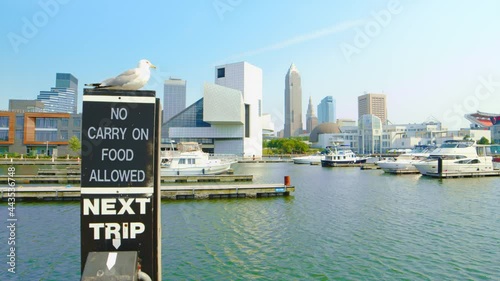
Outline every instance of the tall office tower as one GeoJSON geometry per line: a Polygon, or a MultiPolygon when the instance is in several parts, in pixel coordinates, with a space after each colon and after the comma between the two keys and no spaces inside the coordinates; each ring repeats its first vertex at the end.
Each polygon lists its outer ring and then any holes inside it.
{"type": "Polygon", "coordinates": [[[376,116],[381,119],[382,124],[386,124],[387,119],[386,94],[380,94],[366,93],[363,95],[358,97],[358,119],[361,119],[362,116],[366,114],[371,114],[376,116]]]}
{"type": "Polygon", "coordinates": [[[307,133],[311,133],[314,128],[318,125],[318,119],[315,114],[314,111],[312,103],[312,99],[310,96],[309,100],[308,109],[306,115],[306,129],[307,133]]]}
{"type": "Polygon", "coordinates": [[[56,73],[56,86],[52,87],[50,91],[40,91],[40,93],[37,97],[37,100],[41,101],[44,105],[44,112],[53,112],[70,113],[77,114],[78,96],[78,79],[71,74],[67,73],[56,73]]]}
{"type": "Polygon", "coordinates": [[[168,121],[172,117],[180,112],[186,108],[186,81],[181,79],[176,79],[171,77],[169,80],[165,80],[164,86],[163,107],[163,123],[168,121]]]}
{"type": "Polygon", "coordinates": [[[317,107],[318,113],[318,122],[319,124],[323,123],[332,122],[332,123],[336,122],[336,103],[335,99],[331,96],[326,96],[326,97],[322,99],[320,103],[317,107]]]}
{"type": "MultiPolygon", "coordinates": [[[[215,147],[234,146],[239,146],[243,148],[242,150],[245,157],[262,157],[262,122],[261,118],[262,114],[262,70],[255,66],[246,62],[238,62],[215,67],[215,84],[229,88],[241,91],[244,105],[243,115],[244,124],[233,124],[233,129],[227,128],[223,131],[229,135],[225,140],[218,140],[218,144],[223,144],[215,147]],[[242,129],[243,139],[243,143],[231,135],[238,131],[240,125],[244,125],[242,129]]],[[[213,151],[216,153],[225,153],[222,151],[213,151]]],[[[218,124],[212,124],[214,127],[218,124]]]]}
{"type": "Polygon", "coordinates": [[[284,132],[284,136],[285,138],[293,136],[297,136],[303,133],[302,112],[302,99],[301,78],[296,66],[292,63],[287,74],[285,78],[285,109],[284,113],[285,117],[284,132]]]}

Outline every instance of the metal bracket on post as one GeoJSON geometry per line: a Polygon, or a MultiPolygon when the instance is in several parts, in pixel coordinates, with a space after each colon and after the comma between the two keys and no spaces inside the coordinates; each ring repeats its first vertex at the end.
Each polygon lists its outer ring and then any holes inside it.
{"type": "Polygon", "coordinates": [[[140,280],[138,276],[138,253],[134,251],[119,251],[117,252],[90,252],[87,258],[82,276],[81,281],[114,280],[125,280],[136,281],[140,280]]]}

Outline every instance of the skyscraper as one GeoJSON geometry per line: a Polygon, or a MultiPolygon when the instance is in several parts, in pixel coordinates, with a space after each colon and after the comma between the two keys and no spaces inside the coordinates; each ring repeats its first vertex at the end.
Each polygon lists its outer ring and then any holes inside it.
{"type": "Polygon", "coordinates": [[[163,122],[167,122],[170,118],[177,114],[186,108],[186,81],[181,79],[169,78],[169,80],[166,80],[164,84],[163,110],[163,122]]]}
{"type": "Polygon", "coordinates": [[[286,75],[285,80],[285,108],[284,113],[285,117],[284,132],[284,136],[285,138],[293,136],[297,136],[303,133],[302,112],[302,99],[301,78],[296,66],[292,63],[286,75]]]}
{"type": "Polygon", "coordinates": [[[56,73],[56,86],[52,87],[50,91],[40,91],[40,94],[37,96],[37,100],[41,101],[44,105],[44,112],[51,112],[70,113],[77,114],[78,96],[78,79],[71,74],[67,73],[56,73]]]}
{"type": "Polygon", "coordinates": [[[318,111],[318,122],[319,124],[323,123],[332,122],[332,123],[336,122],[336,103],[335,99],[331,96],[326,96],[326,97],[322,99],[320,103],[317,107],[318,111]]]}
{"type": "Polygon", "coordinates": [[[367,114],[371,114],[376,116],[381,119],[382,124],[386,124],[387,119],[386,94],[379,94],[367,93],[358,97],[358,119],[360,120],[363,115],[367,114]]]}
{"type": "Polygon", "coordinates": [[[310,96],[309,100],[308,109],[306,115],[306,129],[307,133],[311,133],[314,128],[318,125],[318,119],[315,114],[314,111],[312,103],[312,99],[310,96]]]}

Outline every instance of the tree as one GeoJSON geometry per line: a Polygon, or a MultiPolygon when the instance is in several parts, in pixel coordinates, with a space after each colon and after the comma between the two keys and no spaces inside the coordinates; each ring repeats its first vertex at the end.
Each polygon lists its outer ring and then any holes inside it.
{"type": "Polygon", "coordinates": [[[491,143],[490,142],[487,138],[483,136],[477,143],[478,144],[482,144],[486,145],[491,143]]]}
{"type": "Polygon", "coordinates": [[[68,142],[69,148],[70,150],[79,155],[80,155],[81,146],[81,142],[80,141],[76,136],[72,136],[69,140],[68,142]]]}

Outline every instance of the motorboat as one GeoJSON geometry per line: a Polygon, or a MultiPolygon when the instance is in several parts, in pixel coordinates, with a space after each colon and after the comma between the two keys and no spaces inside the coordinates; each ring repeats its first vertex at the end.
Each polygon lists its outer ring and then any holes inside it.
{"type": "Polygon", "coordinates": [[[410,152],[404,153],[394,158],[390,158],[379,161],[378,160],[375,164],[381,168],[384,172],[389,173],[397,174],[410,173],[420,173],[417,169],[413,164],[424,160],[428,158],[430,154],[436,147],[427,145],[416,145],[410,152]]]}
{"type": "Polygon", "coordinates": [[[349,146],[339,145],[334,146],[330,146],[326,148],[330,151],[323,157],[325,158],[321,160],[322,167],[334,167],[338,165],[345,164],[352,164],[365,163],[368,158],[359,157],[353,152],[349,146]]]}
{"type": "Polygon", "coordinates": [[[236,162],[236,158],[211,159],[209,154],[202,151],[198,143],[194,142],[182,142],[177,145],[178,150],[162,151],[161,158],[161,176],[173,176],[180,175],[184,176],[189,175],[189,176],[196,175],[209,175],[225,173],[231,168],[231,164],[236,162]]]}
{"type": "Polygon", "coordinates": [[[422,175],[443,177],[444,176],[463,176],[486,175],[500,171],[494,167],[492,155],[488,155],[489,145],[476,145],[474,141],[459,141],[451,140],[445,142],[438,148],[431,152],[427,160],[416,163],[413,164],[422,175]]]}
{"type": "Polygon", "coordinates": [[[301,164],[318,165],[320,164],[322,159],[324,159],[324,155],[322,154],[315,154],[313,155],[309,155],[305,156],[297,157],[292,158],[294,164],[301,164]]]}

